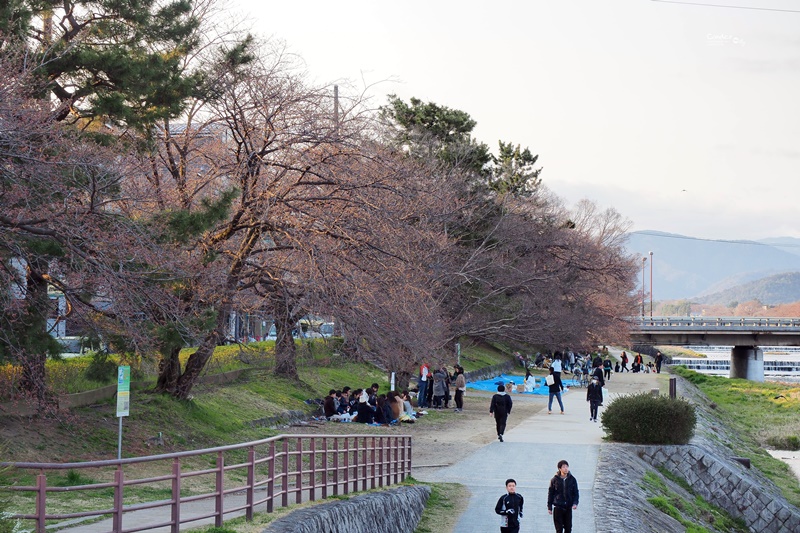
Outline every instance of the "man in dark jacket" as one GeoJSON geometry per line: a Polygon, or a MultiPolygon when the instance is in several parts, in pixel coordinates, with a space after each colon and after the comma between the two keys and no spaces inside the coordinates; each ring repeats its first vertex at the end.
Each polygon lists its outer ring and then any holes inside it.
{"type": "Polygon", "coordinates": [[[551,481],[549,487],[547,505],[548,511],[553,517],[556,533],[572,533],[572,511],[578,508],[579,496],[579,492],[576,479],[569,473],[569,464],[565,459],[558,462],[558,471],[551,481]]]}
{"type": "Polygon", "coordinates": [[[336,389],[331,389],[328,396],[325,397],[323,403],[324,417],[329,418],[337,414],[336,403],[335,399],[336,393],[336,389]]]}
{"type": "Polygon", "coordinates": [[[503,443],[503,435],[505,430],[508,414],[510,414],[512,407],[512,401],[509,395],[505,393],[505,385],[497,385],[497,394],[493,395],[490,405],[490,414],[494,416],[496,423],[496,427],[499,441],[503,443]]]}
{"type": "Polygon", "coordinates": [[[661,368],[663,361],[664,357],[662,353],[658,350],[655,357],[655,362],[656,372],[659,373],[661,372],[661,368]]]}
{"type": "Polygon", "coordinates": [[[500,529],[501,533],[518,533],[520,529],[520,520],[523,516],[523,508],[524,500],[522,496],[516,493],[516,483],[514,479],[507,479],[506,485],[507,494],[500,497],[496,505],[495,510],[496,514],[501,515],[501,525],[500,529]]]}

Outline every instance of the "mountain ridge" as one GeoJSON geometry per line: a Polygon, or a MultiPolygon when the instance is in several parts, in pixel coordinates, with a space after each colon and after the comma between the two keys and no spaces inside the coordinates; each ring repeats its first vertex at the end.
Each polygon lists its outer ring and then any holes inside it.
{"type": "MultiPolygon", "coordinates": [[[[770,238],[757,241],[749,240],[720,240],[699,238],[654,230],[643,230],[629,233],[626,249],[632,255],[644,258],[642,275],[637,292],[641,294],[643,284],[645,296],[652,291],[654,300],[704,299],[733,288],[767,278],[800,271],[800,239],[785,237],[770,238]]],[[[758,291],[766,294],[768,290],[761,286],[758,291]]]]}

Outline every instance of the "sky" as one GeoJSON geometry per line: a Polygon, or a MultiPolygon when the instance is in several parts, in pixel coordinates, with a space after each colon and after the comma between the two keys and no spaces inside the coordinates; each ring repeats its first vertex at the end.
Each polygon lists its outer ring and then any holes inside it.
{"type": "Polygon", "coordinates": [[[478,2],[471,0],[408,0],[401,2],[366,0],[271,2],[260,0],[231,0],[231,8],[245,16],[257,34],[286,42],[289,51],[301,57],[312,81],[339,84],[346,90],[367,92],[376,106],[384,104],[389,93],[406,100],[413,97],[468,112],[477,123],[473,136],[496,150],[498,140],[523,145],[539,156],[543,182],[569,206],[586,197],[602,207],[613,207],[632,222],[632,230],[654,230],[710,239],[757,239],[786,236],[800,237],[800,83],[800,0],[720,0],[717,4],[747,6],[757,9],[740,9],[650,0],[500,0],[478,2]]]}

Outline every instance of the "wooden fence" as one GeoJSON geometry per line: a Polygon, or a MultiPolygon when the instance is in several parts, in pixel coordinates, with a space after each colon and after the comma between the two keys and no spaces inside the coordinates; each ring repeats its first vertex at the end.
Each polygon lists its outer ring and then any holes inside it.
{"type": "Polygon", "coordinates": [[[282,435],[272,438],[240,444],[199,450],[134,458],[76,463],[0,463],[12,469],[12,476],[18,479],[33,478],[34,485],[3,487],[18,493],[13,500],[15,505],[23,504],[24,510],[15,517],[28,523],[33,520],[36,533],[45,532],[45,526],[59,522],[59,526],[79,525],[81,531],[109,531],[113,533],[130,533],[168,527],[172,532],[177,533],[183,525],[203,520],[220,527],[228,514],[245,515],[249,522],[257,507],[271,513],[276,506],[285,507],[290,504],[401,483],[411,473],[411,436],[322,435],[282,435]]]}

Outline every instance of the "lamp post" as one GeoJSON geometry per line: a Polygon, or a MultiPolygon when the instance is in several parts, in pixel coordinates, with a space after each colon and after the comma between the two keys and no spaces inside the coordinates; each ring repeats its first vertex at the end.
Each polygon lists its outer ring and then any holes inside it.
{"type": "Polygon", "coordinates": [[[647,261],[647,257],[643,257],[642,260],[642,304],[641,315],[643,319],[645,315],[645,266],[647,261]]]}
{"type": "Polygon", "coordinates": [[[653,252],[651,251],[649,252],[650,262],[650,317],[652,320],[653,314],[653,252]]]}

